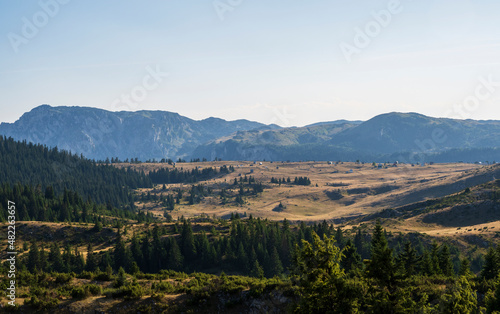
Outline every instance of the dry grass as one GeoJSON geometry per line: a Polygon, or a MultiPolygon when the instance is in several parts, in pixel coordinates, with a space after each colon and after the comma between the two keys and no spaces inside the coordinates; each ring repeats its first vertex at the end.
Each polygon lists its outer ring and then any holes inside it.
{"type": "MultiPolygon", "coordinates": [[[[396,167],[390,165],[381,169],[375,168],[370,164],[342,163],[330,165],[324,162],[278,163],[265,162],[257,163],[231,161],[231,162],[178,163],[177,168],[190,169],[197,167],[219,167],[223,165],[233,165],[237,171],[228,175],[200,183],[211,187],[215,190],[222,188],[229,188],[236,177],[251,175],[266,185],[265,191],[257,197],[248,197],[244,206],[234,204],[222,205],[217,197],[206,197],[200,204],[190,205],[181,202],[171,216],[193,217],[204,213],[209,215],[224,216],[234,212],[246,213],[254,216],[278,220],[285,218],[292,220],[329,220],[373,213],[383,209],[401,206],[432,198],[440,197],[461,191],[467,187],[490,181],[495,173],[500,177],[500,169],[496,167],[492,170],[493,166],[485,166],[469,164],[439,164],[422,166],[400,165],[396,167]],[[293,179],[300,176],[308,176],[312,182],[312,186],[300,186],[285,184],[280,186],[270,183],[271,177],[293,179]],[[281,212],[272,211],[281,202],[287,207],[281,212]]],[[[130,165],[147,172],[158,167],[173,166],[154,164],[130,165]]],[[[169,184],[164,194],[173,193],[172,190],[179,188],[189,189],[190,185],[182,184],[169,184]]],[[[139,208],[144,206],[158,215],[163,214],[163,208],[140,203],[139,208]]]]}

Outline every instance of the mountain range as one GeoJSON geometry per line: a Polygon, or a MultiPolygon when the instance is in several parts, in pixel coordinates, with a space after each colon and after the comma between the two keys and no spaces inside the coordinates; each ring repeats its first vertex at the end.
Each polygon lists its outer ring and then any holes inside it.
{"type": "Polygon", "coordinates": [[[137,157],[141,160],[169,158],[198,158],[234,160],[349,160],[384,161],[388,160],[445,162],[452,161],[487,161],[500,160],[500,121],[459,120],[429,117],[416,113],[390,113],[379,115],[367,121],[351,121],[341,120],[317,123],[303,127],[282,128],[276,125],[267,125],[246,120],[227,121],[219,118],[212,118],[196,121],[172,112],[161,111],[113,112],[89,107],[54,107],[42,105],[26,113],[17,122],[0,124],[0,135],[67,150],[92,159],[104,159],[114,157],[122,159],[137,157]]]}

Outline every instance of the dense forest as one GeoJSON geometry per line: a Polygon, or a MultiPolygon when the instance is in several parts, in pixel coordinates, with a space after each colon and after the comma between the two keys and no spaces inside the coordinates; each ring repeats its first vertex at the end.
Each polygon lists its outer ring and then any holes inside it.
{"type": "Polygon", "coordinates": [[[3,183],[8,183],[12,185],[18,183],[34,186],[40,185],[43,190],[50,185],[56,193],[62,193],[66,189],[77,193],[86,199],[89,197],[94,201],[101,204],[110,203],[116,206],[124,204],[130,204],[133,200],[130,189],[152,186],[151,180],[144,174],[129,169],[127,170],[119,169],[110,165],[101,164],[70,153],[65,151],[60,151],[56,148],[50,149],[42,145],[35,145],[31,143],[14,141],[13,139],[0,136],[0,177],[3,183]]]}
{"type": "Polygon", "coordinates": [[[7,221],[7,208],[3,206],[10,201],[15,202],[17,209],[17,214],[16,219],[20,221],[37,221],[60,222],[77,222],[84,223],[97,222],[104,216],[137,220],[138,222],[153,221],[151,214],[142,212],[136,213],[134,204],[132,203],[122,207],[115,207],[109,202],[106,204],[100,204],[93,202],[89,197],[85,200],[77,193],[65,189],[62,193],[57,194],[51,186],[46,187],[43,192],[39,186],[34,188],[28,185],[15,184],[12,188],[9,183],[4,183],[0,188],[0,221],[3,222],[7,221]]]}
{"type": "Polygon", "coordinates": [[[206,168],[200,169],[197,167],[191,170],[192,171],[176,168],[172,169],[166,168],[162,168],[151,171],[148,175],[152,182],[156,184],[186,183],[195,183],[199,181],[203,181],[211,179],[218,176],[234,172],[234,167],[230,166],[228,167],[224,165],[218,170],[215,168],[206,168]]]}
{"type": "Polygon", "coordinates": [[[484,265],[476,275],[471,271],[469,260],[460,257],[455,248],[445,243],[427,242],[418,237],[388,234],[378,222],[372,230],[360,229],[349,232],[325,223],[291,225],[286,220],[281,223],[252,218],[242,219],[235,214],[232,221],[206,219],[211,223],[197,223],[182,219],[175,223],[153,225],[142,234],[131,234],[126,226],[118,226],[112,250],[98,253],[93,252],[93,243],[89,242],[87,257],[67,243],[62,249],[56,242],[47,247],[34,242],[28,247],[20,271],[23,282],[33,284],[27,304],[36,308],[49,308],[60,303],[53,293],[54,284],[33,283],[37,277],[56,276],[57,295],[66,293],[77,299],[103,294],[117,298],[136,299],[146,295],[156,295],[157,299],[166,294],[187,293],[192,298],[191,308],[203,301],[206,306],[215,301],[211,298],[223,292],[240,293],[242,289],[251,289],[254,298],[267,291],[280,290],[292,301],[288,310],[300,313],[352,313],[358,311],[376,313],[459,313],[493,312],[500,309],[500,248],[491,248],[486,256],[484,265]],[[73,278],[92,279],[93,285],[71,286],[66,283],[73,278]],[[104,292],[101,283],[113,282],[104,292]],[[199,272],[209,273],[218,272],[220,276],[207,275],[199,272]],[[178,278],[172,283],[169,278],[178,278]]]}

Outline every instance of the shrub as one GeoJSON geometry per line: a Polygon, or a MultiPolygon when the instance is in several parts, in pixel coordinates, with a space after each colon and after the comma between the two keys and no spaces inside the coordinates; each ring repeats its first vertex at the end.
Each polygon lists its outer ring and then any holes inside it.
{"type": "Polygon", "coordinates": [[[85,289],[83,288],[85,287],[74,287],[71,292],[71,294],[72,298],[77,299],[83,299],[89,296],[89,295],[85,289]]]}
{"type": "Polygon", "coordinates": [[[101,295],[102,293],[102,287],[98,285],[94,284],[88,284],[83,286],[77,287],[73,287],[71,293],[72,298],[79,299],[84,299],[92,295],[101,295]]]}
{"type": "Polygon", "coordinates": [[[57,273],[55,276],[55,282],[59,284],[62,284],[67,283],[73,279],[74,277],[74,273],[57,273]]]}
{"type": "Polygon", "coordinates": [[[123,298],[127,300],[134,299],[138,299],[145,295],[145,291],[143,287],[138,284],[128,284],[128,285],[120,287],[121,288],[111,289],[106,289],[105,293],[107,297],[119,298],[123,298]]]}
{"type": "Polygon", "coordinates": [[[157,284],[153,284],[152,289],[157,292],[160,292],[169,294],[174,293],[177,291],[176,287],[169,282],[161,282],[157,284]]]}
{"type": "Polygon", "coordinates": [[[37,310],[47,310],[57,306],[57,305],[59,301],[55,298],[47,295],[43,297],[39,297],[35,295],[36,296],[32,296],[29,300],[25,301],[25,304],[30,306],[37,310]]]}
{"type": "Polygon", "coordinates": [[[87,279],[92,280],[94,278],[94,274],[93,272],[83,271],[82,273],[77,276],[77,278],[82,279],[87,279]]]}
{"type": "Polygon", "coordinates": [[[113,280],[113,275],[106,272],[101,271],[97,271],[94,276],[94,280],[99,281],[109,281],[113,280]]]}

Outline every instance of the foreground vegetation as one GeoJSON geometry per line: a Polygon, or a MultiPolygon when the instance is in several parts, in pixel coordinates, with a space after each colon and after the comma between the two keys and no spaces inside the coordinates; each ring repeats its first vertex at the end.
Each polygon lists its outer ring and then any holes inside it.
{"type": "MultiPolygon", "coordinates": [[[[264,184],[252,176],[234,174],[226,183],[225,176],[235,172],[234,167],[184,169],[180,168],[157,169],[147,174],[141,171],[117,169],[62,152],[2,138],[0,142],[0,152],[11,168],[0,168],[5,175],[0,190],[0,221],[5,221],[8,201],[16,203],[17,289],[18,307],[1,309],[49,312],[107,312],[111,313],[212,312],[385,313],[492,313],[500,310],[500,247],[496,246],[497,237],[481,238],[479,244],[466,245],[450,237],[432,237],[419,233],[388,232],[383,228],[394,222],[426,215],[421,219],[457,227],[454,217],[460,214],[471,220],[481,212],[496,222],[495,208],[499,206],[500,180],[464,190],[460,193],[358,218],[342,228],[324,221],[320,223],[290,222],[285,219],[279,222],[256,218],[246,213],[232,213],[228,219],[200,214],[196,218],[172,217],[178,204],[196,205],[208,196],[217,197],[221,205],[231,204],[238,206],[259,197],[274,186],[317,188],[308,177],[272,178],[270,184],[264,184]],[[135,198],[145,203],[154,203],[163,206],[164,218],[160,219],[136,207],[135,198]],[[199,181],[215,179],[222,181],[217,189],[199,181]],[[132,192],[139,187],[151,187],[153,182],[158,185],[151,190],[132,192]],[[189,184],[184,187],[166,188],[171,183],[189,184]],[[99,190],[99,186],[110,184],[110,189],[99,190]],[[41,169],[39,174],[29,163],[41,169]]],[[[7,290],[8,263],[4,262],[0,267],[2,289],[7,290]]],[[[284,210],[285,206],[280,201],[277,210],[284,210]]]]}
{"type": "MultiPolygon", "coordinates": [[[[445,243],[426,243],[425,239],[388,234],[378,222],[369,235],[360,229],[351,233],[324,223],[309,226],[234,217],[233,222],[178,223],[149,226],[142,235],[134,234],[125,241],[126,226],[117,228],[115,244],[111,250],[94,254],[90,243],[87,257],[67,243],[61,255],[57,242],[47,248],[34,241],[21,257],[18,275],[18,297],[25,300],[22,308],[37,310],[52,310],[80,306],[81,301],[99,299],[100,306],[119,306],[112,311],[120,312],[122,306],[145,312],[216,311],[247,311],[251,305],[260,311],[268,311],[275,307],[282,312],[310,313],[315,312],[348,313],[362,312],[379,313],[489,313],[500,309],[500,249],[490,248],[481,271],[474,275],[467,259],[462,259],[445,243]],[[265,248],[261,267],[260,255],[253,252],[252,243],[265,243],[268,247],[272,237],[281,241],[271,248],[273,252],[283,245],[283,239],[289,239],[291,246],[267,257],[265,248]],[[214,250],[214,264],[205,256],[214,250]],[[364,260],[358,252],[358,246],[362,254],[369,254],[364,260]],[[280,256],[281,252],[288,253],[288,260],[280,256]],[[170,263],[177,260],[178,264],[173,267],[170,263]],[[205,232],[206,227],[216,232],[205,232]],[[136,254],[143,256],[139,261],[136,254]],[[248,242],[248,248],[241,247],[248,242]]],[[[8,265],[4,264],[0,271],[5,274],[8,265]]],[[[96,306],[93,301],[85,306],[96,306]]]]}

